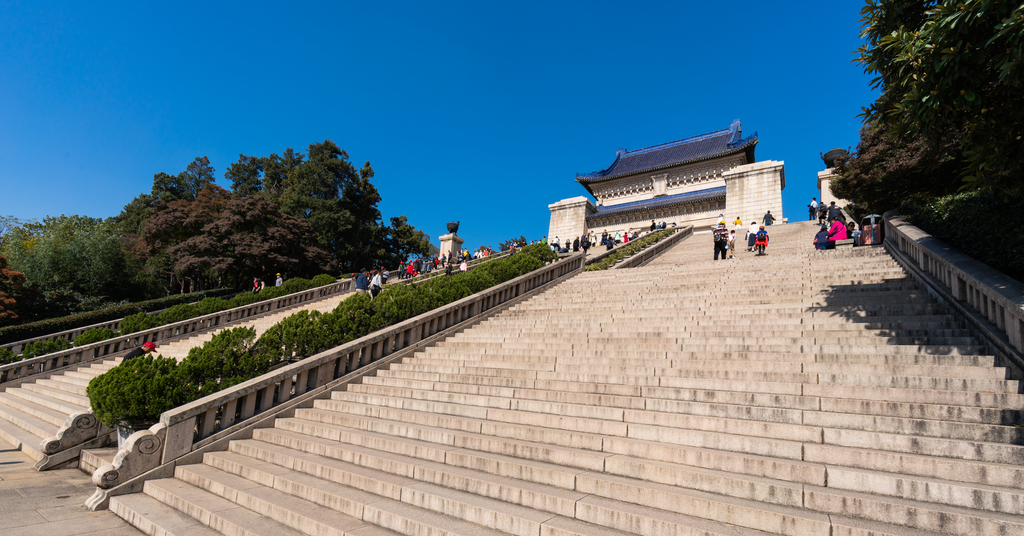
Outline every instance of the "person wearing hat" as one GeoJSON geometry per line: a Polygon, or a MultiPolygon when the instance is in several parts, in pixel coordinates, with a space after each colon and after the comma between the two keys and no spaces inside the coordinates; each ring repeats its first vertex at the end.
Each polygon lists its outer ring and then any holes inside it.
{"type": "Polygon", "coordinates": [[[729,240],[729,233],[726,227],[726,223],[723,221],[718,224],[717,229],[713,230],[714,252],[714,260],[718,260],[721,252],[721,259],[726,260],[728,238],[729,240]]]}
{"type": "Polygon", "coordinates": [[[277,272],[276,277],[276,281],[275,286],[279,287],[283,285],[283,281],[282,274],[277,272]]]}
{"type": "Polygon", "coordinates": [[[147,354],[154,352],[156,349],[155,343],[151,342],[145,342],[140,346],[134,349],[123,357],[122,364],[134,358],[147,354]]]}

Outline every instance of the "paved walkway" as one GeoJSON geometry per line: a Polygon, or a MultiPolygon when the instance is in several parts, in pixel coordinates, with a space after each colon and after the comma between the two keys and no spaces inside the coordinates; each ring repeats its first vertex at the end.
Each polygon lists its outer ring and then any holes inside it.
{"type": "Polygon", "coordinates": [[[90,512],[83,505],[85,501],[95,490],[89,476],[77,468],[53,470],[40,473],[33,468],[33,460],[9,443],[0,440],[0,536],[70,536],[74,535],[133,536],[144,534],[108,510],[90,512]]]}

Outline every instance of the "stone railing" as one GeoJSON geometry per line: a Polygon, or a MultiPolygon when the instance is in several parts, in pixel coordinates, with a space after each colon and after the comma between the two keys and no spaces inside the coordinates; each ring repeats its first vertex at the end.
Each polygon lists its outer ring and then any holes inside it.
{"type": "Polygon", "coordinates": [[[631,256],[611,267],[611,269],[637,268],[642,266],[649,262],[662,253],[667,249],[692,234],[693,230],[693,226],[688,225],[679,229],[670,236],[661,240],[642,249],[631,256]]]}
{"type": "MultiPolygon", "coordinates": [[[[0,349],[6,349],[17,355],[23,353],[25,345],[41,341],[64,339],[71,342],[80,335],[89,330],[99,328],[105,328],[110,329],[115,332],[119,330],[120,324],[123,317],[103,322],[62,331],[49,333],[38,337],[31,338],[10,342],[0,345],[0,349]]],[[[154,315],[159,313],[165,309],[160,309],[147,312],[147,314],[154,315]]]]}
{"type": "Polygon", "coordinates": [[[929,276],[931,285],[941,294],[939,298],[956,308],[964,308],[963,315],[995,345],[1004,347],[1002,353],[1019,375],[1024,369],[1024,363],[1019,356],[1024,350],[1024,285],[985,264],[962,253],[900,218],[892,211],[883,216],[885,224],[885,244],[899,261],[902,257],[914,263],[909,267],[929,276]]]}
{"type": "MultiPolygon", "coordinates": [[[[399,279],[399,270],[391,271],[389,281],[395,284],[419,284],[436,277],[445,275],[445,267],[441,265],[429,272],[425,272],[413,278],[403,279],[399,279]]],[[[472,268],[480,264],[509,256],[510,251],[506,251],[478,259],[473,259],[467,262],[467,267],[472,268]]],[[[453,274],[458,272],[458,265],[456,264],[453,269],[453,274]]]]}
{"type": "Polygon", "coordinates": [[[219,328],[277,311],[291,308],[349,290],[352,284],[351,280],[344,280],[327,285],[294,293],[288,295],[198,317],[81,346],[0,366],[0,391],[37,379],[43,374],[49,374],[59,369],[117,355],[147,342],[167,342],[214,328],[219,328]]]}
{"type": "Polygon", "coordinates": [[[172,473],[175,463],[197,463],[205,450],[224,450],[228,441],[251,434],[252,427],[271,426],[274,418],[300,407],[312,405],[314,399],[326,397],[345,384],[358,382],[361,378],[405,356],[469,323],[481,320],[528,294],[581,272],[584,265],[584,255],[577,254],[483,291],[313,356],[309,357],[164,413],[160,417],[160,422],[149,429],[133,434],[111,464],[99,467],[93,474],[93,483],[97,485],[97,493],[85,504],[92,509],[105,508],[110,496],[139,491],[147,478],[162,478],[172,473]]]}

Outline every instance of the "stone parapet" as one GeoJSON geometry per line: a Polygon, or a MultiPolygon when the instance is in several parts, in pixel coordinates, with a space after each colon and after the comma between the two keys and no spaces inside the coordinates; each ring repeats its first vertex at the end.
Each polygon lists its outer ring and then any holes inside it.
{"type": "Polygon", "coordinates": [[[572,198],[565,199],[549,205],[551,213],[548,233],[547,237],[549,242],[556,236],[563,240],[581,236],[587,231],[586,222],[586,217],[596,213],[597,209],[587,197],[580,196],[572,198]]]}

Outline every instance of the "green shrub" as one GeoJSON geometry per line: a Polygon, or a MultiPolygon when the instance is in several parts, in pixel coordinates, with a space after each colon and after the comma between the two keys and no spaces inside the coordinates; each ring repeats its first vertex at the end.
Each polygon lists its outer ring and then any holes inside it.
{"type": "Polygon", "coordinates": [[[164,325],[179,322],[200,316],[200,312],[198,308],[191,304],[179,304],[165,310],[156,315],[159,325],[164,325]]]}
{"type": "Polygon", "coordinates": [[[45,355],[67,349],[71,347],[71,343],[68,340],[61,338],[39,341],[24,345],[20,359],[27,359],[38,356],[45,355]]]}
{"type": "Polygon", "coordinates": [[[618,261],[633,255],[642,249],[659,241],[671,235],[674,231],[667,229],[653,233],[622,246],[611,255],[586,266],[586,271],[595,271],[607,269],[613,265],[618,261]]]}
{"type": "Polygon", "coordinates": [[[265,373],[269,370],[270,362],[265,359],[264,353],[256,351],[254,347],[256,338],[255,329],[247,327],[239,327],[220,331],[208,342],[201,347],[192,348],[178,368],[178,375],[181,382],[196,386],[195,396],[199,398],[265,373]]]}
{"type": "Polygon", "coordinates": [[[337,279],[327,274],[320,274],[312,278],[312,283],[314,287],[319,287],[328,285],[337,282],[337,279]]]}
{"type": "Polygon", "coordinates": [[[87,387],[87,394],[93,411],[99,421],[110,427],[123,423],[155,423],[162,412],[172,409],[196,398],[197,386],[188,382],[182,382],[177,359],[158,356],[143,355],[122,364],[91,380],[87,387]]]}
{"type": "Polygon", "coordinates": [[[108,328],[94,328],[84,332],[74,339],[72,344],[77,347],[109,339],[114,337],[115,333],[114,331],[108,328]]]}
{"type": "Polygon", "coordinates": [[[912,214],[907,215],[907,219],[916,226],[972,257],[1019,281],[1024,281],[1024,234],[1015,231],[1024,228],[1024,201],[1018,198],[1012,198],[979,191],[972,191],[947,196],[919,205],[912,214]]]}
{"type": "Polygon", "coordinates": [[[0,365],[3,365],[15,362],[21,359],[16,356],[11,350],[4,348],[0,348],[0,365]]]}
{"type": "Polygon", "coordinates": [[[48,319],[36,322],[0,328],[0,344],[4,344],[47,335],[58,332],[119,319],[136,313],[160,310],[181,303],[195,302],[206,297],[221,296],[238,292],[232,289],[217,289],[186,294],[180,294],[157,299],[120,305],[104,309],[62,317],[48,319]]]}
{"type": "Polygon", "coordinates": [[[125,317],[121,320],[119,328],[119,333],[123,335],[146,330],[161,325],[157,317],[143,312],[139,312],[125,317]]]}

